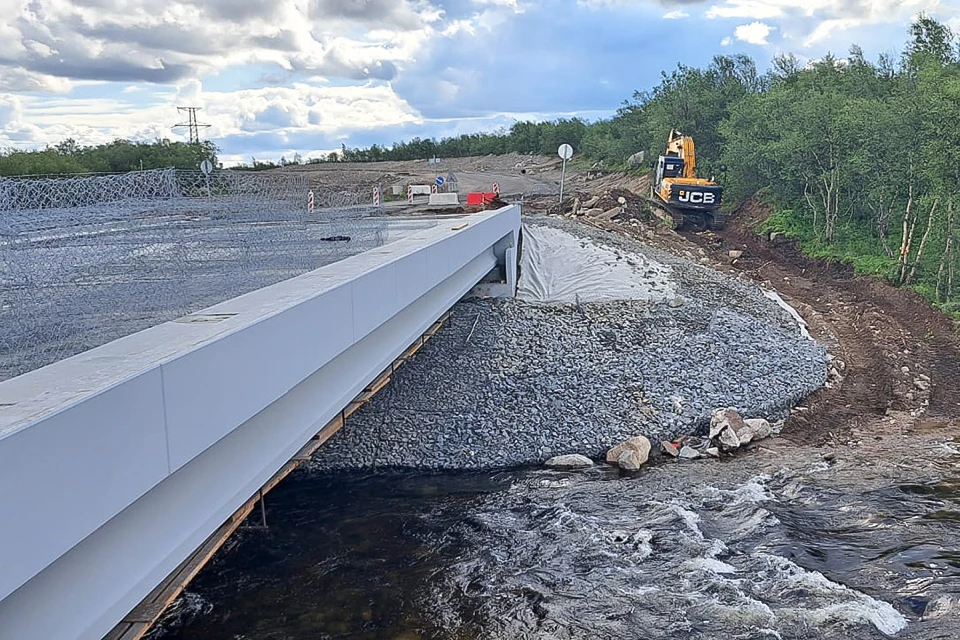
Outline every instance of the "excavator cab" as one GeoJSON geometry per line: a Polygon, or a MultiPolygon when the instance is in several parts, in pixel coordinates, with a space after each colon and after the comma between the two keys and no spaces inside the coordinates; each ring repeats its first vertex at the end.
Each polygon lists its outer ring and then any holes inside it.
{"type": "Polygon", "coordinates": [[[658,167],[657,173],[658,177],[658,182],[664,178],[678,178],[683,176],[684,168],[684,159],[673,156],[659,156],[658,167]]]}

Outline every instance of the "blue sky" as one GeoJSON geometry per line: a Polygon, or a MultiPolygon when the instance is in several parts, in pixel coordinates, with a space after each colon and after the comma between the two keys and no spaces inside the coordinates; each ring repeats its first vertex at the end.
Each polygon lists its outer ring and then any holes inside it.
{"type": "Polygon", "coordinates": [[[591,119],[609,115],[636,90],[648,89],[677,64],[704,65],[716,54],[747,53],[764,69],[775,54],[788,51],[808,60],[830,52],[842,56],[856,42],[872,57],[901,49],[910,20],[922,10],[960,30],[960,0],[166,0],[0,0],[5,20],[0,26],[0,148],[38,148],[70,136],[87,145],[122,137],[145,139],[183,137],[170,128],[182,119],[175,106],[201,106],[200,120],[212,125],[202,133],[216,142],[227,162],[290,157],[295,151],[306,157],[340,147],[385,144],[415,136],[443,136],[510,126],[515,120],[577,115],[591,119]]]}

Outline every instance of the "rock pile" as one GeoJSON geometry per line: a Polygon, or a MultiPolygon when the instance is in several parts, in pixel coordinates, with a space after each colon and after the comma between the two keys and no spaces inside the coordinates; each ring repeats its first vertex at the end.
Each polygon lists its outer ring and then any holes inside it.
{"type": "Polygon", "coordinates": [[[722,453],[730,453],[752,442],[770,437],[773,433],[773,428],[769,421],[763,418],[745,419],[732,407],[715,410],[711,418],[709,431],[706,438],[689,435],[661,443],[661,449],[667,456],[689,459],[708,457],[719,458],[722,453]]]}
{"type": "MultiPolygon", "coordinates": [[[[661,442],[660,447],[661,452],[670,458],[688,459],[692,460],[704,457],[720,458],[723,453],[729,454],[753,441],[770,437],[773,433],[773,428],[767,420],[761,418],[744,420],[734,407],[726,407],[713,412],[707,437],[688,435],[661,442]]],[[[635,436],[609,449],[606,455],[606,461],[626,471],[636,471],[649,460],[652,447],[650,441],[644,436],[635,436]]],[[[580,458],[590,460],[582,456],[563,456],[580,458]]],[[[546,466],[559,466],[551,465],[549,460],[546,466]]]]}
{"type": "Polygon", "coordinates": [[[603,218],[609,220],[633,219],[644,220],[652,220],[653,216],[643,199],[627,189],[614,188],[597,195],[577,195],[568,208],[564,208],[562,213],[569,217],[603,218]]]}

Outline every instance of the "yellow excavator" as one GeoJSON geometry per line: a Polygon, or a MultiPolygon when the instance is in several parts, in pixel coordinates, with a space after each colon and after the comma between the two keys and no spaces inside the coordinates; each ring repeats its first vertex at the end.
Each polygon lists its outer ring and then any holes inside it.
{"type": "Polygon", "coordinates": [[[658,160],[653,188],[654,193],[674,219],[675,225],[678,229],[686,223],[691,223],[700,228],[718,229],[723,227],[723,219],[720,209],[722,194],[722,187],[712,180],[708,180],[696,177],[696,158],[694,141],[692,137],[675,130],[671,130],[665,154],[660,156],[658,160]]]}

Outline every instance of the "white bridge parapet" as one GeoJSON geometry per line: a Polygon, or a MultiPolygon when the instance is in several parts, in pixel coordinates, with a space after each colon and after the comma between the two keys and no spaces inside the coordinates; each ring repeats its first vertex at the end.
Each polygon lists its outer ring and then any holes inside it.
{"type": "Polygon", "coordinates": [[[329,421],[461,297],[499,266],[507,295],[515,291],[520,208],[514,207],[441,221],[440,226],[121,339],[0,384],[0,639],[78,639],[99,640],[225,521],[329,421]]]}

